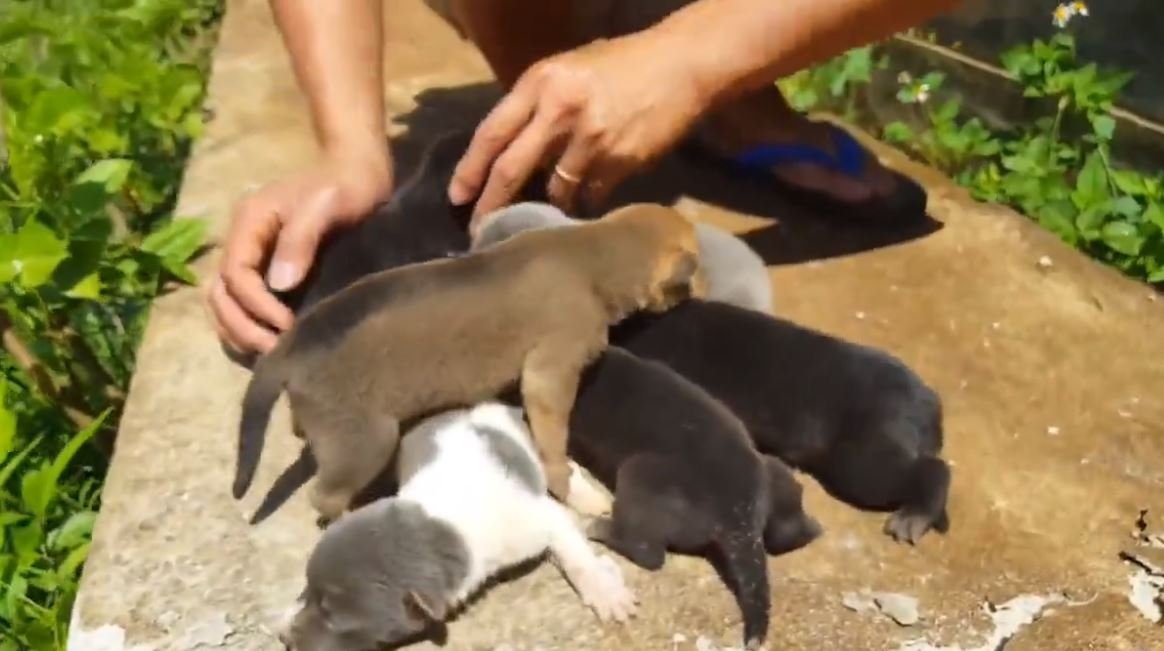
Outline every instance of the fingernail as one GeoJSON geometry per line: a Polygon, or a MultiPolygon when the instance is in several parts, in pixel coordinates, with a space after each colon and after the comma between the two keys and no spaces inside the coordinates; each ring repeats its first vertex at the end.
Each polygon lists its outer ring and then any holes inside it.
{"type": "Polygon", "coordinates": [[[268,283],[271,288],[277,291],[285,291],[291,288],[297,280],[297,271],[295,266],[287,262],[277,261],[273,262],[268,272],[268,283]]]}
{"type": "Polygon", "coordinates": [[[469,200],[468,191],[462,184],[454,182],[450,186],[448,192],[448,197],[451,203],[458,206],[464,204],[469,200]]]}

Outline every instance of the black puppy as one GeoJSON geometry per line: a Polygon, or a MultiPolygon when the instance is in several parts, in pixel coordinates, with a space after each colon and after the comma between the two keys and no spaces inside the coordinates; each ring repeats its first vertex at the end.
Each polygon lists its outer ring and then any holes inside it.
{"type": "Polygon", "coordinates": [[[589,530],[592,537],[646,570],[657,570],[663,566],[666,550],[718,554],[728,570],[732,590],[743,617],[745,642],[751,650],[764,641],[769,626],[770,594],[765,551],[776,555],[803,547],[819,536],[822,527],[802,510],[802,488],[782,461],[757,453],[742,423],[721,403],[665,365],[641,359],[612,346],[584,372],[570,421],[569,454],[616,494],[611,517],[596,519],[589,530]]]}
{"type": "Polygon", "coordinates": [[[944,534],[949,526],[946,508],[951,469],[938,455],[943,445],[942,412],[939,396],[902,362],[882,351],[849,342],[767,315],[718,302],[690,300],[663,314],[631,318],[613,329],[609,340],[638,356],[662,361],[718,398],[741,419],[761,452],[775,455],[814,476],[832,495],[859,508],[897,511],[886,521],[885,530],[893,539],[914,543],[932,528],[944,534]]]}
{"type": "MultiPolygon", "coordinates": [[[[426,150],[417,166],[395,190],[391,199],[378,207],[366,218],[329,236],[321,246],[316,262],[303,282],[293,290],[279,295],[280,300],[296,313],[367,275],[387,269],[467,252],[470,245],[468,226],[472,205],[455,206],[447,199],[447,189],[457,162],[464,153],[473,135],[471,130],[448,131],[436,138],[426,150]]],[[[537,176],[522,189],[516,201],[539,201],[544,199],[544,185],[537,176]]]]}

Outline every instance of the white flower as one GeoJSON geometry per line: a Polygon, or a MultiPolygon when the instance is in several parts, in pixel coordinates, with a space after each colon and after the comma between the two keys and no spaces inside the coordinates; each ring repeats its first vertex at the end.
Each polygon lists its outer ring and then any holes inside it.
{"type": "Polygon", "coordinates": [[[925,83],[921,83],[918,87],[915,94],[915,98],[918,103],[923,103],[927,102],[930,96],[930,86],[925,83]]]}
{"type": "Polygon", "coordinates": [[[1074,16],[1089,16],[1089,9],[1086,3],[1081,0],[1073,0],[1073,1],[1059,4],[1052,13],[1052,22],[1058,28],[1062,28],[1066,26],[1074,16]]]}

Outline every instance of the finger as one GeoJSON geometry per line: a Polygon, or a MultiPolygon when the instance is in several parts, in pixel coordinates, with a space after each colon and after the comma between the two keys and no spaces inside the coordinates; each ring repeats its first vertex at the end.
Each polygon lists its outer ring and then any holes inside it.
{"type": "Polygon", "coordinates": [[[277,339],[275,334],[263,328],[251,320],[227,290],[225,282],[217,279],[211,290],[211,304],[215,317],[223,331],[228,344],[240,352],[256,352],[265,353],[275,346],[277,339]]]}
{"type": "Polygon", "coordinates": [[[582,128],[576,128],[571,138],[569,144],[555,166],[547,185],[547,193],[551,202],[565,212],[570,213],[574,207],[576,197],[581,185],[586,182],[588,171],[596,155],[595,146],[597,140],[582,128]]]}
{"type": "Polygon", "coordinates": [[[490,169],[501,154],[519,134],[533,116],[537,97],[533,92],[518,84],[489,114],[477,128],[465,153],[455,168],[448,190],[449,200],[456,205],[464,205],[476,197],[485,183],[490,169]]]}
{"type": "Polygon", "coordinates": [[[585,177],[578,191],[579,195],[574,201],[581,200],[590,209],[597,209],[605,203],[613,191],[628,177],[635,171],[636,166],[632,163],[606,159],[597,159],[592,161],[585,177]]]}
{"type": "Polygon", "coordinates": [[[488,179],[475,205],[473,212],[474,219],[507,205],[526,183],[542,159],[544,154],[561,132],[557,125],[558,111],[539,111],[528,125],[496,160],[489,173],[488,179]]]}
{"type": "Polygon", "coordinates": [[[278,291],[287,291],[300,283],[313,263],[324,232],[332,222],[335,203],[332,193],[315,194],[307,203],[300,205],[292,218],[286,220],[286,224],[279,232],[272,258],[267,281],[272,288],[278,291]]]}
{"type": "Polygon", "coordinates": [[[290,310],[271,294],[262,280],[259,269],[272,242],[276,239],[281,223],[277,212],[261,199],[247,199],[240,204],[227,241],[220,269],[222,278],[233,299],[246,312],[274,327],[285,329],[290,327],[293,316],[290,310]]]}

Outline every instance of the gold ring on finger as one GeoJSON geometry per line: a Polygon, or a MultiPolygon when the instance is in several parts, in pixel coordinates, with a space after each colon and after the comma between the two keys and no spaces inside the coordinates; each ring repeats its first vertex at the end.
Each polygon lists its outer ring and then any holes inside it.
{"type": "Polygon", "coordinates": [[[578,184],[581,180],[580,178],[563,170],[559,164],[554,169],[554,174],[571,184],[578,184]]]}

